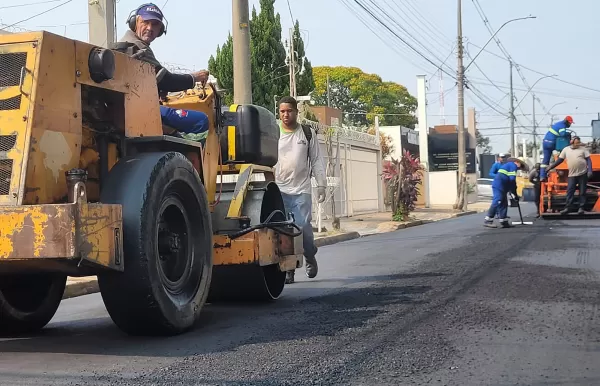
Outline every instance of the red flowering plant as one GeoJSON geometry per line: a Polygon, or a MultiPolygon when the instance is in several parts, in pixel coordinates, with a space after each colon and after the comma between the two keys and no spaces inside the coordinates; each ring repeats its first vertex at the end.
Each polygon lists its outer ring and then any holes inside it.
{"type": "Polygon", "coordinates": [[[412,156],[408,151],[404,150],[401,159],[397,160],[392,158],[391,162],[386,162],[384,165],[382,175],[387,191],[388,201],[392,208],[393,218],[394,221],[403,221],[407,220],[409,215],[415,208],[415,204],[417,200],[419,192],[418,185],[421,181],[422,177],[421,171],[423,170],[418,157],[412,156]]]}

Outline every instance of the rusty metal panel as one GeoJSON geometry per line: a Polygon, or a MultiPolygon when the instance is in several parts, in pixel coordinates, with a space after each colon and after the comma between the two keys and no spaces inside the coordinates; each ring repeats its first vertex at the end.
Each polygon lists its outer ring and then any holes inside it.
{"type": "Polygon", "coordinates": [[[252,232],[232,240],[228,236],[220,235],[213,235],[214,255],[213,265],[253,264],[257,263],[258,251],[258,245],[256,232],[252,232]]]}
{"type": "Polygon", "coordinates": [[[26,165],[25,193],[23,204],[48,204],[61,202],[67,194],[65,172],[78,166],[81,150],[82,137],[81,88],[75,81],[75,48],[72,40],[54,34],[44,33],[38,52],[39,58],[34,77],[36,81],[32,98],[30,143],[27,148],[29,152],[26,165]]]}
{"type": "Polygon", "coordinates": [[[123,240],[122,239],[122,209],[121,205],[98,204],[82,204],[79,209],[80,223],[78,246],[81,257],[89,262],[102,266],[122,271],[124,266],[123,262],[122,253],[123,240]]]}
{"type": "Polygon", "coordinates": [[[17,205],[21,203],[23,194],[24,172],[28,151],[32,94],[34,74],[36,67],[38,41],[23,42],[15,38],[13,43],[4,42],[9,39],[0,40],[0,205],[17,205]]]}
{"type": "Polygon", "coordinates": [[[0,264],[8,264],[12,261],[43,259],[63,259],[67,262],[88,262],[93,265],[122,271],[124,266],[122,255],[122,210],[120,205],[92,204],[82,204],[30,205],[22,206],[0,206],[0,264]]]}
{"type": "Polygon", "coordinates": [[[75,204],[66,205],[48,205],[5,207],[0,207],[0,260],[16,260],[48,257],[53,258],[74,258],[76,254],[76,224],[75,220],[77,215],[75,204]]]}

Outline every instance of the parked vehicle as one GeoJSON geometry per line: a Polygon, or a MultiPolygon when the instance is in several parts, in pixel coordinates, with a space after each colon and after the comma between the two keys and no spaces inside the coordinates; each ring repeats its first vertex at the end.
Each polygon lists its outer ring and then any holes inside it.
{"type": "Polygon", "coordinates": [[[484,198],[488,199],[493,197],[492,189],[492,185],[493,179],[487,178],[478,178],[477,181],[478,198],[484,198]]]}

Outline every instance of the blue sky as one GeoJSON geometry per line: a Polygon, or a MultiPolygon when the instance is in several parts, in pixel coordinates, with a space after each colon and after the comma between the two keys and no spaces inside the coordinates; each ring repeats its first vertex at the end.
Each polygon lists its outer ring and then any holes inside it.
{"type": "MultiPolygon", "coordinates": [[[[386,24],[436,64],[431,64],[413,51],[355,6],[352,12],[346,7],[350,0],[289,0],[292,16],[299,20],[304,36],[307,54],[313,66],[330,65],[356,66],[366,72],[378,74],[384,79],[405,85],[412,94],[416,96],[416,74],[426,74],[430,78],[428,94],[429,126],[440,123],[439,80],[437,68],[446,57],[444,79],[446,124],[456,123],[457,98],[455,84],[456,55],[451,53],[456,39],[456,1],[442,0],[371,0],[383,9],[390,18],[386,24]],[[366,19],[373,32],[357,18],[357,14],[366,19]]],[[[557,119],[571,113],[575,120],[574,130],[581,135],[591,135],[590,122],[600,111],[600,80],[598,76],[597,39],[600,29],[597,18],[600,13],[600,1],[594,0],[561,1],[557,0],[463,0],[463,30],[467,51],[474,56],[479,49],[471,44],[482,46],[491,36],[475,6],[479,4],[494,30],[508,20],[533,15],[538,18],[508,24],[497,35],[508,53],[520,67],[527,84],[531,87],[544,74],[558,74],[558,79],[547,78],[538,82],[533,90],[542,102],[536,104],[536,120],[542,131],[549,125],[551,113],[557,119]],[[597,90],[589,90],[560,80],[597,90]]],[[[164,12],[169,22],[168,34],[153,43],[159,60],[192,70],[206,67],[208,58],[225,39],[231,28],[231,0],[168,0],[164,12]]],[[[479,129],[490,137],[495,151],[502,152],[509,149],[508,95],[509,63],[493,41],[471,67],[465,75],[475,90],[466,90],[466,107],[475,107],[478,112],[479,129]]],[[[18,24],[12,29],[46,30],[80,40],[87,40],[87,0],[74,0],[54,10],[20,23],[19,22],[62,3],[67,0],[2,0],[0,7],[0,23],[5,25],[18,24]],[[30,3],[34,5],[11,7],[30,3]]],[[[532,124],[532,97],[529,93],[516,110],[517,130],[529,138],[532,124]]],[[[141,3],[134,0],[117,0],[117,24],[119,37],[125,30],[125,20],[129,12],[141,3]]],[[[292,23],[287,0],[276,0],[276,9],[281,15],[285,34],[292,23]]],[[[516,69],[513,74],[517,105],[528,89],[516,69]]],[[[251,5],[258,5],[258,0],[250,0],[251,5]]],[[[163,6],[166,0],[159,0],[158,5],[163,6]]]]}

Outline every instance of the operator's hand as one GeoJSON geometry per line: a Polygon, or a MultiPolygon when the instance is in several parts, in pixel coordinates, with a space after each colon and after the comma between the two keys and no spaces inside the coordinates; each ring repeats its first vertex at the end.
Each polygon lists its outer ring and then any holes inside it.
{"type": "Polygon", "coordinates": [[[322,203],[325,201],[326,193],[325,187],[318,187],[318,203],[322,203]]]}
{"type": "Polygon", "coordinates": [[[588,171],[587,175],[589,179],[590,178],[593,176],[593,171],[588,171]]]}
{"type": "Polygon", "coordinates": [[[194,77],[195,81],[201,83],[203,86],[208,80],[208,78],[210,74],[208,70],[202,70],[191,74],[194,77]]]}
{"type": "Polygon", "coordinates": [[[517,195],[519,194],[513,193],[513,196],[514,200],[518,202],[520,199],[521,198],[517,195]]]}

